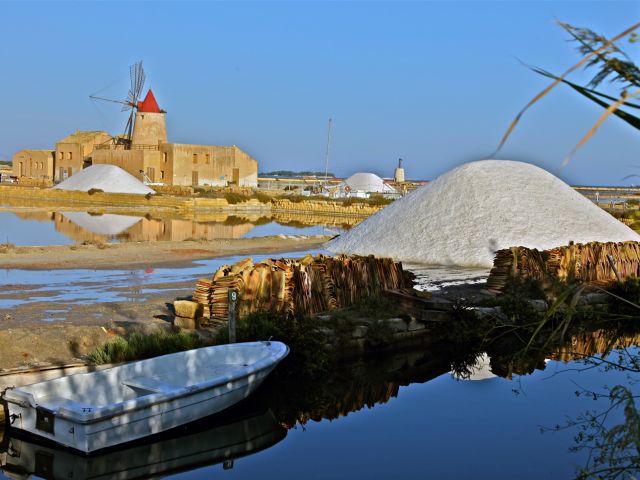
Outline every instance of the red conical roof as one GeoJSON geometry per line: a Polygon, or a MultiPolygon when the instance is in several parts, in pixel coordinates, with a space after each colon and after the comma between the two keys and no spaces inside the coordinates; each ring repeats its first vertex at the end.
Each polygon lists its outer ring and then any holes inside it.
{"type": "Polygon", "coordinates": [[[162,110],[160,109],[151,89],[150,88],[145,98],[142,102],[138,102],[138,111],[146,113],[162,113],[162,110]]]}

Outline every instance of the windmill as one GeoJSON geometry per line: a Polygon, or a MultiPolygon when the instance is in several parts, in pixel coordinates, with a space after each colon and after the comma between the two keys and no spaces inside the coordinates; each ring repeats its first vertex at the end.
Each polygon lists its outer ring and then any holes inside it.
{"type": "Polygon", "coordinates": [[[91,100],[99,100],[122,104],[122,111],[130,111],[123,135],[113,140],[119,144],[130,145],[131,142],[135,116],[135,112],[139,107],[139,99],[146,79],[146,75],[142,65],[142,61],[138,61],[129,67],[130,79],[130,88],[127,96],[124,101],[101,97],[94,95],[90,95],[91,100]]]}

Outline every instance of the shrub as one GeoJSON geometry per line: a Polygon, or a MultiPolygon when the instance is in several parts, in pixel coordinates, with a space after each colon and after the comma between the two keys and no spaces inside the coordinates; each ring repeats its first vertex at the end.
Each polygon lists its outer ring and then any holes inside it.
{"type": "MultiPolygon", "coordinates": [[[[283,315],[271,312],[258,312],[249,314],[241,319],[237,324],[236,334],[238,342],[253,341],[262,341],[270,339],[281,341],[289,346],[290,352],[282,369],[285,375],[297,375],[301,374],[312,375],[324,372],[328,368],[329,360],[328,355],[324,347],[324,338],[317,328],[315,320],[310,317],[297,317],[290,315],[283,315]]],[[[223,329],[218,338],[218,343],[228,343],[228,329],[223,329]]]]}
{"type": "Polygon", "coordinates": [[[225,192],[224,194],[224,198],[226,199],[229,204],[236,204],[241,203],[249,199],[245,196],[241,194],[233,192],[225,192]]]}
{"type": "Polygon", "coordinates": [[[134,333],[127,338],[121,337],[117,337],[97,348],[89,355],[89,359],[96,364],[114,363],[144,359],[166,354],[198,348],[205,346],[205,344],[197,334],[193,332],[189,333],[180,332],[171,334],[163,333],[157,333],[149,335],[145,335],[138,333],[134,333]]]}

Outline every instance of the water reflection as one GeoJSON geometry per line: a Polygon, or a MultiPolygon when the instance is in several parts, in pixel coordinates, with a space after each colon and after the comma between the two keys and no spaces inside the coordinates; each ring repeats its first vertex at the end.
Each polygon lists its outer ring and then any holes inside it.
{"type": "MultiPolygon", "coordinates": [[[[568,445],[563,449],[548,437],[535,442],[542,420],[535,417],[533,425],[526,424],[527,418],[539,415],[541,411],[552,412],[545,417],[560,420],[567,414],[576,414],[573,395],[549,397],[549,390],[536,391],[529,384],[528,400],[508,394],[515,384],[505,379],[527,372],[547,369],[550,365],[603,354],[640,344],[640,330],[615,328],[605,329],[581,325],[578,331],[546,349],[528,349],[524,353],[519,342],[493,338],[487,343],[487,331],[471,332],[464,338],[447,329],[434,328],[432,340],[420,350],[378,357],[365,358],[336,366],[320,378],[289,377],[278,370],[258,392],[231,413],[232,420],[211,419],[162,439],[89,458],[76,455],[50,447],[43,447],[9,436],[0,459],[4,472],[22,479],[32,473],[49,478],[129,478],[172,473],[218,463],[262,450],[286,438],[286,428],[297,433],[287,439],[288,449],[277,449],[292,469],[289,479],[332,450],[326,445],[299,459],[288,457],[292,442],[300,440],[299,429],[311,423],[342,419],[324,426],[329,444],[338,443],[345,432],[341,425],[359,411],[392,411],[403,390],[416,392],[415,386],[431,386],[425,395],[401,403],[416,426],[416,432],[405,431],[401,437],[382,438],[382,450],[365,451],[353,441],[365,442],[362,438],[346,439],[354,459],[366,457],[366,463],[356,460],[362,478],[374,476],[381,465],[374,457],[384,458],[383,450],[411,448],[418,442],[447,441],[434,435],[449,431],[464,452],[465,438],[469,437],[471,442],[489,426],[496,430],[488,431],[482,449],[476,444],[479,458],[488,458],[486,449],[505,452],[505,458],[513,454],[507,450],[514,445],[515,431],[525,423],[532,431],[523,437],[530,441],[523,455],[536,465],[529,477],[536,478],[544,464],[552,471],[573,469],[566,456],[568,445]],[[555,457],[546,456],[543,464],[535,453],[541,444],[555,452],[555,457]],[[514,416],[508,417],[516,398],[523,400],[514,416]],[[463,409],[478,404],[470,413],[471,424],[463,409]],[[462,382],[453,379],[485,379],[481,382],[462,382]],[[447,423],[448,414],[459,420],[457,424],[447,423]],[[445,385],[467,385],[453,390],[445,385]],[[461,393],[469,397],[467,403],[462,401],[461,393]],[[500,412],[491,413],[492,405],[500,412]]],[[[274,461],[245,463],[243,473],[249,476],[261,471],[267,476],[274,473],[274,461]]],[[[423,478],[424,461],[415,457],[415,470],[408,470],[408,477],[423,478]]],[[[396,423],[407,428],[397,408],[385,428],[391,430],[396,423]]],[[[443,455],[434,443],[424,443],[424,456],[443,455]]],[[[443,461],[435,477],[456,471],[457,466],[443,461]]],[[[502,459],[503,468],[526,469],[534,465],[524,465],[516,458],[510,468],[502,459]]],[[[319,475],[333,473],[342,478],[349,477],[346,471],[336,472],[326,465],[319,475]]],[[[591,377],[604,384],[612,379],[602,372],[599,377],[591,377]]],[[[484,472],[471,462],[462,462],[473,466],[475,473],[484,472]]],[[[363,418],[375,423],[370,416],[357,416],[361,425],[363,418]]],[[[203,471],[190,477],[201,478],[209,475],[203,471]]],[[[384,430],[376,434],[385,437],[384,430]]],[[[499,470],[504,474],[512,470],[499,470]]]]}
{"type": "Polygon", "coordinates": [[[71,478],[118,479],[148,478],[223,463],[223,468],[231,468],[235,460],[271,447],[285,438],[287,430],[279,424],[271,411],[254,413],[238,418],[237,414],[227,414],[225,418],[205,419],[197,425],[192,425],[168,438],[157,438],[153,443],[135,444],[129,448],[104,453],[89,457],[43,444],[35,443],[29,439],[9,436],[5,441],[4,453],[0,453],[0,467],[9,478],[22,479],[36,475],[45,479],[67,479],[71,478]]]}
{"type": "Polygon", "coordinates": [[[62,211],[23,210],[14,212],[0,211],[0,223],[3,227],[3,236],[0,240],[20,245],[47,245],[73,242],[77,243],[90,242],[132,242],[197,240],[204,241],[282,234],[327,235],[337,234],[361,220],[357,218],[337,218],[309,215],[275,213],[271,215],[250,214],[244,215],[231,215],[221,212],[217,212],[179,215],[170,212],[149,214],[144,215],[140,212],[62,211]]]}

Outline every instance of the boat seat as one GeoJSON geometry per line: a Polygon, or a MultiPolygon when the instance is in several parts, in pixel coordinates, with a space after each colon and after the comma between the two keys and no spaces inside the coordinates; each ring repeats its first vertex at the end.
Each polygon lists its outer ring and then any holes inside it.
{"type": "Polygon", "coordinates": [[[144,394],[155,393],[169,393],[175,391],[178,387],[174,385],[167,384],[158,379],[151,377],[137,377],[135,378],[129,379],[122,381],[122,384],[133,389],[138,393],[144,394]]]}
{"type": "Polygon", "coordinates": [[[81,412],[85,411],[87,408],[91,408],[91,405],[83,404],[75,401],[68,398],[56,395],[50,395],[37,399],[37,403],[41,406],[54,411],[58,411],[62,408],[64,408],[72,411],[81,412]]]}

